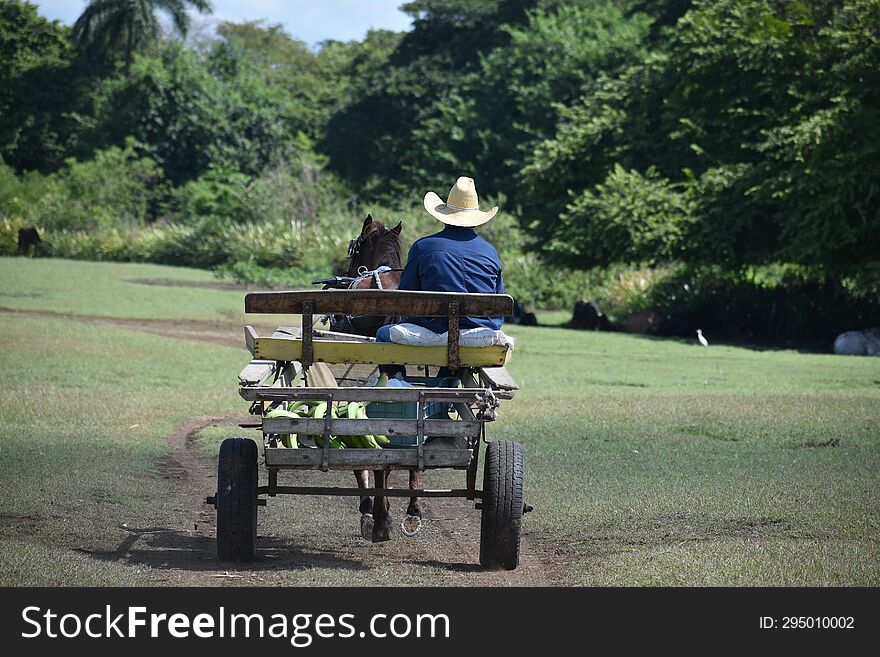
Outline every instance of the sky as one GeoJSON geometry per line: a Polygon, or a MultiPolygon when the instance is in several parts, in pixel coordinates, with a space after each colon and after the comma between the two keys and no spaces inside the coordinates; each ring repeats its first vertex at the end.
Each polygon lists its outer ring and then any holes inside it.
{"type": "MultiPolygon", "coordinates": [[[[213,15],[207,19],[195,16],[194,27],[204,29],[219,21],[246,21],[266,19],[269,24],[281,23],[288,33],[313,47],[322,41],[330,39],[342,41],[362,40],[370,28],[388,29],[398,31],[409,30],[411,19],[397,8],[407,0],[211,0],[214,7],[213,15]]],[[[39,7],[39,13],[50,19],[57,19],[66,24],[72,24],[87,4],[87,0],[29,0],[39,7]]]]}

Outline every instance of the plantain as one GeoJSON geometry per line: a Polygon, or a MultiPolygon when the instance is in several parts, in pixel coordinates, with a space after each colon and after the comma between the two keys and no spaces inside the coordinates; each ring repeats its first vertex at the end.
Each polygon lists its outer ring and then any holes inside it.
{"type": "Polygon", "coordinates": [[[324,418],[326,414],[327,410],[327,402],[319,402],[311,411],[310,416],[314,418],[324,418]]]}

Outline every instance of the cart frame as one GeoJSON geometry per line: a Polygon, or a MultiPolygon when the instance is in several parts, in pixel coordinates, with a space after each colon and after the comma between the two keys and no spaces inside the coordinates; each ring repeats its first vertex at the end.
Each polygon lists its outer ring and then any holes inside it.
{"type": "MultiPolygon", "coordinates": [[[[372,290],[325,290],[255,293],[245,295],[246,313],[302,315],[302,327],[279,327],[272,336],[260,337],[251,326],[245,326],[245,343],[254,358],[239,375],[241,397],[251,403],[251,413],[260,417],[260,423],[247,425],[262,431],[264,464],[268,472],[268,485],[257,486],[255,482],[244,506],[254,505],[252,532],[255,536],[255,507],[280,494],[309,495],[409,497],[459,497],[474,501],[480,510],[486,491],[477,488],[477,472],[481,440],[489,445],[484,424],[493,420],[501,400],[511,399],[518,387],[504,367],[511,353],[507,346],[459,347],[461,316],[484,317],[511,315],[514,300],[508,295],[372,290]],[[278,485],[279,470],[423,470],[445,468],[466,470],[465,489],[406,489],[278,485]],[[398,316],[448,317],[449,337],[447,346],[425,347],[380,343],[371,338],[311,329],[316,317],[332,314],[398,316]],[[353,366],[357,364],[419,365],[428,375],[428,367],[446,367],[460,380],[462,388],[430,387],[428,377],[408,377],[417,387],[408,388],[357,386],[305,386],[310,367],[317,362],[353,366]],[[265,418],[268,411],[290,402],[311,400],[334,402],[416,402],[417,417],[404,419],[336,419],[328,412],[325,418],[265,418]],[[416,436],[415,446],[378,449],[331,449],[330,435],[361,435],[416,436]],[[281,434],[324,435],[323,447],[290,449],[280,445],[281,434]],[[462,439],[466,447],[447,449],[425,448],[429,435],[462,439]],[[427,406],[433,402],[447,404],[456,411],[457,419],[426,418],[427,406]]],[[[218,548],[220,544],[218,496],[207,499],[218,507],[218,548]]],[[[520,545],[517,525],[516,554],[520,545]]],[[[257,476],[248,471],[248,482],[257,476]]]]}

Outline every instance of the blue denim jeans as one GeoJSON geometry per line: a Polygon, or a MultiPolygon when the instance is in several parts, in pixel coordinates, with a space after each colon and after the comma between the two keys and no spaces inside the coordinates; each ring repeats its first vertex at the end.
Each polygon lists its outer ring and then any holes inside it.
{"type": "MultiPolygon", "coordinates": [[[[399,365],[388,365],[380,364],[379,369],[380,373],[385,373],[390,379],[399,374],[406,378],[406,370],[405,366],[399,365]]],[[[390,330],[393,325],[384,325],[377,330],[376,339],[378,343],[391,343],[390,330]]]]}
{"type": "MultiPolygon", "coordinates": [[[[386,374],[391,378],[400,373],[405,379],[406,375],[405,366],[397,365],[379,365],[379,371],[386,374]]],[[[388,343],[392,342],[390,336],[390,330],[393,325],[384,325],[377,330],[376,337],[377,342],[382,343],[388,343]]],[[[438,378],[446,378],[451,376],[450,370],[446,367],[441,367],[438,373],[438,378]]]]}

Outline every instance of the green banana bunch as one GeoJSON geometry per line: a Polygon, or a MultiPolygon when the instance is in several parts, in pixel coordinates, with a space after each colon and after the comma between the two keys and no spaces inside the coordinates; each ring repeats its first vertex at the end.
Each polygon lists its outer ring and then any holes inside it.
{"type": "MultiPolygon", "coordinates": [[[[309,417],[317,419],[324,418],[329,410],[332,418],[359,419],[368,419],[365,404],[361,402],[335,403],[309,401],[298,401],[289,403],[288,409],[277,408],[270,411],[266,414],[267,419],[280,417],[297,418],[309,417]]],[[[342,449],[346,447],[357,448],[370,448],[377,449],[390,443],[389,439],[383,435],[351,435],[349,436],[330,436],[330,447],[342,449]]],[[[296,434],[286,434],[280,436],[283,446],[290,448],[298,447],[296,434]]],[[[315,435],[311,437],[320,448],[324,446],[324,435],[315,435]]]]}
{"type": "MultiPolygon", "coordinates": [[[[282,417],[297,418],[301,417],[296,411],[289,408],[286,410],[279,407],[266,413],[266,418],[275,418],[282,417]]],[[[285,448],[298,448],[298,446],[296,434],[281,434],[280,439],[285,448]]]]}
{"type": "MultiPolygon", "coordinates": [[[[389,442],[385,436],[377,436],[369,435],[353,436],[340,436],[340,438],[348,447],[363,448],[371,448],[376,449],[381,447],[381,444],[388,444],[389,442]]],[[[339,417],[345,417],[349,419],[368,419],[366,411],[366,405],[361,402],[354,402],[354,401],[340,407],[341,413],[339,417]]]]}

